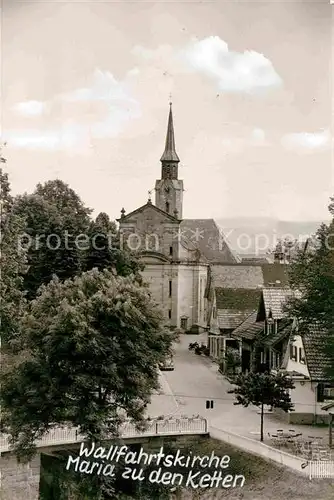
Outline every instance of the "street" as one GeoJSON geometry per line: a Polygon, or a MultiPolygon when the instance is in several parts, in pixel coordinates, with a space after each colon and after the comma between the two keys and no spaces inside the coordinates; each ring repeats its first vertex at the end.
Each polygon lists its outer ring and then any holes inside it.
{"type": "MultiPolygon", "coordinates": [[[[200,415],[208,419],[210,426],[236,433],[251,438],[259,438],[260,430],[260,417],[258,408],[251,406],[247,408],[234,404],[235,396],[226,392],[232,387],[226,379],[218,373],[218,366],[205,356],[198,356],[192,351],[188,351],[189,342],[206,343],[206,334],[202,335],[180,335],[180,342],[175,347],[174,363],[175,367],[174,371],[168,372],[161,372],[160,378],[161,382],[161,393],[153,396],[151,404],[148,409],[148,413],[152,418],[161,415],[167,416],[172,415],[187,416],[200,415]],[[206,400],[213,400],[214,404],[213,409],[206,409],[206,400]]],[[[286,429],[291,428],[291,424],[286,424],[276,418],[271,414],[266,414],[264,423],[266,436],[279,428],[286,429]]],[[[299,426],[293,425],[292,427],[305,435],[309,434],[327,436],[327,430],[322,428],[316,428],[309,426],[299,426]]]]}
{"type": "Polygon", "coordinates": [[[174,358],[175,370],[172,372],[166,372],[164,375],[172,391],[175,396],[179,406],[177,414],[182,415],[200,415],[207,418],[212,425],[227,428],[235,432],[244,432],[247,426],[248,431],[259,431],[259,419],[255,409],[250,411],[233,404],[235,399],[233,394],[228,394],[228,390],[232,388],[228,381],[218,372],[218,366],[205,356],[198,356],[192,351],[187,350],[190,342],[206,343],[206,335],[182,335],[179,344],[177,344],[174,358]],[[206,409],[206,400],[213,400],[214,404],[213,409],[206,409]],[[249,417],[248,413],[253,417],[252,422],[249,422],[249,417]],[[247,417],[247,425],[244,424],[247,417]]]}
{"type": "MultiPolygon", "coordinates": [[[[162,393],[153,396],[148,412],[151,417],[164,414],[166,416],[173,414],[178,415],[200,415],[209,419],[212,424],[217,421],[221,424],[225,423],[230,428],[234,428],[236,433],[241,429],[245,430],[245,409],[233,405],[234,395],[226,393],[232,386],[218,372],[218,366],[205,356],[199,356],[187,349],[190,342],[205,342],[205,335],[181,335],[180,342],[175,348],[174,363],[175,367],[174,371],[160,373],[162,393]],[[214,409],[206,409],[206,400],[214,400],[214,409]]],[[[254,430],[258,430],[259,420],[255,412],[254,430]]]]}

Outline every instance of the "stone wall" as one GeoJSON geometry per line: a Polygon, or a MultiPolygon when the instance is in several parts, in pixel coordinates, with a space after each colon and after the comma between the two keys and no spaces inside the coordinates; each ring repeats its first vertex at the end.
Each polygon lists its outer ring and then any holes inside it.
{"type": "Polygon", "coordinates": [[[1,480],[1,500],[38,500],[39,498],[40,457],[39,453],[29,464],[24,465],[18,464],[16,459],[11,453],[4,453],[0,458],[1,480]]]}
{"type": "MultiPolygon", "coordinates": [[[[15,457],[9,453],[4,453],[0,458],[1,480],[1,500],[39,500],[40,459],[39,453],[28,465],[22,465],[18,464],[15,457]]],[[[171,445],[181,450],[188,447],[193,443],[203,442],[203,440],[208,439],[208,435],[180,435],[176,436],[157,436],[126,439],[124,442],[128,445],[135,444],[140,444],[147,453],[157,453],[162,446],[171,445]]],[[[42,453],[67,449],[78,449],[78,443],[71,445],[61,445],[57,447],[51,447],[38,450],[42,453]]]]}

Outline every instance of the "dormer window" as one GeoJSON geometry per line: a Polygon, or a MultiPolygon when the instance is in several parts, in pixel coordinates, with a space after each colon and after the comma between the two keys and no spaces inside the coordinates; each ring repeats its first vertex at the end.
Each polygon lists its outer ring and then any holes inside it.
{"type": "Polygon", "coordinates": [[[292,344],[290,344],[290,359],[294,361],[297,361],[297,347],[292,344]]]}
{"type": "Polygon", "coordinates": [[[303,348],[299,348],[299,362],[303,364],[305,364],[305,353],[303,348]]]}
{"type": "Polygon", "coordinates": [[[274,321],[270,315],[269,318],[267,320],[267,335],[271,335],[273,332],[273,327],[272,329],[274,321]]]}

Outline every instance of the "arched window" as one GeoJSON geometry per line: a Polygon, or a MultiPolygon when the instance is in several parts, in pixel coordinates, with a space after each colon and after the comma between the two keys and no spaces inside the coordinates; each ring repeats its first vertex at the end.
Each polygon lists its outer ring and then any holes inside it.
{"type": "Polygon", "coordinates": [[[169,213],[170,207],[170,206],[169,202],[166,202],[166,212],[169,213]]]}

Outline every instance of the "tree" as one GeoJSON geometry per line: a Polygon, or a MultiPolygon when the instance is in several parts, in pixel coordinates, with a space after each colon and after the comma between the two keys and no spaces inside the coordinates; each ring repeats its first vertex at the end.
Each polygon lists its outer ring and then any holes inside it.
{"type": "Polygon", "coordinates": [[[334,216],[334,196],[330,198],[330,203],[328,208],[330,213],[334,216]]]}
{"type": "Polygon", "coordinates": [[[82,232],[86,230],[90,214],[92,213],[92,209],[85,207],[82,201],[75,191],[62,181],[58,179],[54,180],[48,181],[43,185],[39,183],[36,187],[34,194],[42,197],[47,202],[56,207],[59,213],[61,213],[63,218],[70,222],[74,217],[76,222],[76,227],[82,231],[82,232]]]}
{"type": "Polygon", "coordinates": [[[314,244],[305,249],[305,251],[299,253],[298,257],[291,267],[289,274],[291,286],[292,288],[301,292],[301,297],[292,299],[288,302],[287,309],[288,313],[293,317],[297,318],[301,330],[306,329],[311,325],[318,325],[318,329],[324,331],[324,350],[328,363],[328,371],[327,375],[329,379],[334,380],[334,219],[328,226],[324,224],[320,226],[317,232],[314,244]]]}
{"type": "Polygon", "coordinates": [[[231,371],[234,376],[236,372],[236,369],[240,367],[241,365],[241,358],[240,353],[238,349],[227,348],[227,349],[220,365],[221,371],[225,371],[229,374],[231,371]]]}
{"type": "Polygon", "coordinates": [[[43,186],[39,183],[34,193],[30,195],[17,196],[14,205],[14,212],[20,216],[24,215],[26,220],[26,227],[20,239],[21,246],[27,250],[29,270],[24,279],[24,285],[29,299],[35,298],[38,288],[43,284],[47,284],[55,274],[62,280],[73,277],[81,272],[83,253],[81,246],[82,235],[86,235],[90,220],[89,215],[91,210],[86,208],[76,193],[66,184],[59,180],[46,182],[43,186]]]}
{"type": "Polygon", "coordinates": [[[140,273],[143,269],[143,266],[134,253],[121,247],[120,235],[115,223],[111,221],[106,213],[100,213],[95,220],[91,222],[88,230],[89,240],[90,243],[86,252],[83,266],[83,270],[87,271],[95,267],[100,270],[107,269],[115,269],[118,275],[127,276],[131,274],[135,275],[140,283],[142,282],[140,273]]]}
{"type": "Polygon", "coordinates": [[[24,226],[24,219],[13,212],[13,202],[8,175],[0,167],[0,270],[0,302],[1,306],[0,321],[0,329],[2,344],[2,353],[5,346],[9,347],[8,343],[15,337],[18,326],[18,321],[24,310],[25,304],[22,275],[27,271],[25,251],[21,249],[18,243],[21,232],[24,226]]]}
{"type": "Polygon", "coordinates": [[[100,272],[95,269],[62,283],[56,278],[41,288],[41,293],[31,304],[21,323],[22,348],[29,352],[29,359],[23,361],[2,379],[2,416],[4,428],[10,434],[17,456],[22,460],[31,458],[35,451],[34,441],[54,426],[73,425],[90,441],[98,442],[107,434],[117,435],[120,424],[126,416],[139,425],[143,423],[144,413],[152,392],[158,389],[158,366],[171,351],[173,335],[162,326],[162,317],[149,296],[147,289],[139,286],[133,276],[119,277],[107,270],[100,272]]]}
{"type": "Polygon", "coordinates": [[[242,405],[246,408],[251,404],[261,408],[261,424],[260,428],[261,442],[263,441],[264,431],[263,433],[264,421],[264,405],[268,405],[274,408],[280,408],[286,412],[291,411],[294,405],[291,401],[289,390],[294,389],[293,381],[286,374],[280,373],[275,375],[268,373],[254,373],[252,372],[247,375],[239,374],[235,382],[236,388],[227,392],[237,395],[235,405],[242,405]]]}
{"type": "Polygon", "coordinates": [[[78,195],[66,184],[59,180],[45,182],[44,186],[39,183],[33,194],[27,194],[15,197],[14,212],[20,216],[25,216],[26,226],[19,240],[21,247],[27,250],[29,270],[24,279],[24,285],[29,300],[34,299],[40,286],[49,283],[55,274],[61,281],[72,278],[95,267],[99,269],[116,269],[117,273],[124,276],[135,274],[140,282],[140,271],[142,267],[136,256],[120,247],[119,234],[114,223],[110,221],[106,214],[100,214],[93,222],[90,217],[91,210],[85,207],[78,195]]]}

